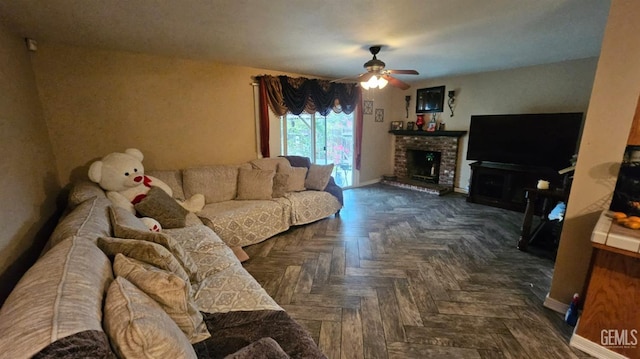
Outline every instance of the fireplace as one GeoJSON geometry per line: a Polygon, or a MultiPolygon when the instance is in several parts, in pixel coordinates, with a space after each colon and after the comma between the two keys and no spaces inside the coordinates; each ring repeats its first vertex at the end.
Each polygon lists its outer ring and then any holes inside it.
{"type": "Polygon", "coordinates": [[[385,181],[385,183],[441,195],[453,191],[457,165],[458,150],[460,137],[466,134],[466,131],[436,131],[432,132],[422,131],[391,131],[395,136],[394,176],[397,180],[391,181],[385,181]]]}
{"type": "Polygon", "coordinates": [[[430,183],[438,184],[439,180],[439,176],[441,156],[441,152],[433,151],[427,151],[416,149],[407,149],[406,152],[407,159],[406,163],[407,171],[407,177],[414,180],[430,183]]]}

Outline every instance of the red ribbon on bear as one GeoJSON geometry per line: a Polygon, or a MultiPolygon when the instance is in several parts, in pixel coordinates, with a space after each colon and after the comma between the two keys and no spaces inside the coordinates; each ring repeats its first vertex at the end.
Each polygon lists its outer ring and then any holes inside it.
{"type": "MultiPolygon", "coordinates": [[[[136,204],[142,201],[147,195],[145,194],[139,194],[130,202],[135,205],[136,204]]],[[[151,184],[152,180],[147,176],[143,176],[142,183],[143,181],[143,185],[149,188],[151,188],[151,184]]]]}
{"type": "Polygon", "coordinates": [[[150,188],[151,187],[151,183],[152,181],[150,177],[146,176],[147,175],[143,176],[143,183],[146,187],[150,188]]]}

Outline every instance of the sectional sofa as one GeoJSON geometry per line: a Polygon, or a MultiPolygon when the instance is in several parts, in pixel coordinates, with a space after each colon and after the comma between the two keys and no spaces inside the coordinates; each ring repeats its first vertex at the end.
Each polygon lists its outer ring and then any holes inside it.
{"type": "Polygon", "coordinates": [[[332,188],[326,178],[327,167],[310,165],[305,158],[279,158],[255,161],[237,166],[213,166],[177,171],[158,171],[154,174],[169,184],[178,198],[195,192],[204,194],[207,202],[204,210],[195,214],[187,213],[177,223],[173,217],[182,216],[174,208],[175,201],[149,196],[146,211],[160,210],[159,221],[172,224],[161,232],[150,232],[141,220],[125,210],[113,206],[96,184],[84,180],[70,187],[66,211],[51,236],[41,257],[25,274],[0,309],[0,358],[105,358],[128,357],[181,358],[325,358],[309,334],[282,309],[244,268],[230,247],[256,243],[292,226],[310,222],[338,212],[342,205],[340,188],[332,188]],[[338,196],[322,190],[301,190],[306,186],[338,191],[338,196]],[[299,171],[297,183],[289,182],[299,171]]]}
{"type": "Polygon", "coordinates": [[[225,243],[232,247],[242,247],[260,242],[288,229],[292,226],[310,223],[339,212],[343,205],[342,190],[335,183],[331,175],[332,165],[326,166],[312,165],[307,157],[295,156],[258,159],[239,165],[206,166],[181,170],[153,171],[148,173],[162,180],[173,190],[173,197],[183,200],[199,193],[205,196],[205,208],[197,214],[204,223],[215,231],[225,243]]]}

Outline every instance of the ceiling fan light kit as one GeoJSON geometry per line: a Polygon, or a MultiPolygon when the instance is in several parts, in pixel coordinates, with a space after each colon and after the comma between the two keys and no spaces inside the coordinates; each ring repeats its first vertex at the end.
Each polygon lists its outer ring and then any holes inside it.
{"type": "Polygon", "coordinates": [[[374,74],[369,80],[364,82],[360,82],[360,86],[364,88],[365,90],[379,88],[379,89],[383,89],[388,83],[388,81],[383,77],[381,77],[377,78],[374,74]]]}
{"type": "MultiPolygon", "coordinates": [[[[385,70],[385,63],[376,57],[382,47],[378,45],[376,46],[371,46],[369,49],[374,58],[366,62],[363,66],[367,72],[359,75],[355,80],[358,81],[361,87],[366,90],[378,88],[380,89],[384,88],[387,84],[405,90],[411,87],[410,85],[390,75],[393,74],[401,74],[418,75],[419,73],[415,70],[385,70]]],[[[333,82],[344,80],[354,80],[354,78],[346,78],[335,80],[333,82]]]]}

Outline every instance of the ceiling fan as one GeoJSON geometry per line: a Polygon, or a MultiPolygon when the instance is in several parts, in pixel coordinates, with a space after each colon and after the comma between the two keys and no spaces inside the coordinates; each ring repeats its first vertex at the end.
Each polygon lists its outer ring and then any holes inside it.
{"type": "Polygon", "coordinates": [[[343,78],[331,81],[334,82],[353,80],[358,81],[363,88],[368,90],[370,88],[382,88],[389,84],[392,86],[405,90],[411,87],[410,85],[389,75],[392,74],[401,74],[418,75],[419,73],[415,70],[385,70],[385,63],[377,58],[376,55],[380,52],[381,46],[377,45],[369,48],[373,58],[365,63],[363,67],[368,71],[355,77],[343,78]]]}

